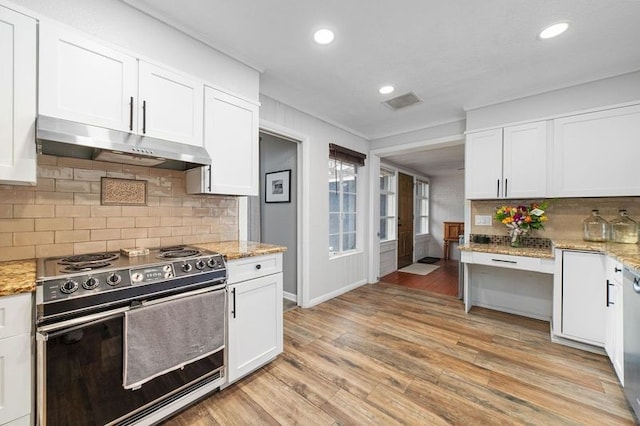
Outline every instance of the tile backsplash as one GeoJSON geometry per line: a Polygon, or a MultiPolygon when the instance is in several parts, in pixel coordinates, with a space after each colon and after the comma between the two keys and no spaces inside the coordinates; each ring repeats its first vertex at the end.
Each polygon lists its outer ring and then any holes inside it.
{"type": "Polygon", "coordinates": [[[191,195],[185,194],[185,172],[70,158],[41,155],[38,159],[38,181],[36,186],[0,185],[0,261],[117,250],[129,247],[152,247],[238,239],[238,202],[234,196],[191,195]],[[143,180],[147,181],[147,206],[104,206],[100,204],[101,177],[108,177],[143,180]]]}
{"type": "MultiPolygon", "coordinates": [[[[605,220],[610,221],[618,216],[618,209],[626,209],[629,216],[634,220],[640,222],[640,197],[605,197],[601,198],[574,198],[546,199],[549,205],[547,212],[548,220],[545,224],[545,229],[531,232],[530,236],[554,239],[583,239],[582,221],[590,215],[592,209],[599,209],[601,215],[605,220]]],[[[528,200],[505,200],[471,201],[471,234],[498,235],[507,235],[507,230],[505,226],[494,219],[491,226],[481,226],[475,225],[474,215],[488,215],[493,216],[496,208],[503,205],[527,205],[533,202],[540,202],[544,199],[532,199],[528,200]]]]}

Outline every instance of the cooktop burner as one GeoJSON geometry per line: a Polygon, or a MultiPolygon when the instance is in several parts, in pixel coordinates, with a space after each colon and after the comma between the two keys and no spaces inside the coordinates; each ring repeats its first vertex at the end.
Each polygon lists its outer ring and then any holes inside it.
{"type": "Polygon", "coordinates": [[[161,258],[172,259],[185,258],[197,256],[201,254],[201,251],[193,249],[185,249],[183,248],[179,250],[169,251],[164,251],[157,257],[161,258]]]}
{"type": "Polygon", "coordinates": [[[66,266],[59,271],[66,273],[89,271],[106,267],[113,265],[109,262],[101,261],[94,261],[92,262],[82,262],[63,264],[66,266]]]}
{"type": "Polygon", "coordinates": [[[158,250],[162,253],[167,252],[180,251],[185,250],[186,247],[183,245],[175,245],[177,246],[172,246],[162,247],[158,250]]]}
{"type": "Polygon", "coordinates": [[[96,253],[76,255],[62,258],[57,263],[64,264],[68,264],[75,265],[80,264],[86,267],[92,263],[104,263],[116,259],[120,256],[116,253],[108,253],[96,253]]]}

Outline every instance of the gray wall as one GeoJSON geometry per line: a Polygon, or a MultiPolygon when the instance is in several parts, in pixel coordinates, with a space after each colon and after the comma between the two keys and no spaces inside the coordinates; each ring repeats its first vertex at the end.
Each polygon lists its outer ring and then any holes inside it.
{"type": "Polygon", "coordinates": [[[261,133],[260,152],[260,192],[261,196],[260,209],[260,242],[282,245],[288,248],[283,257],[283,266],[284,292],[297,295],[297,179],[298,175],[297,164],[297,143],[281,139],[271,135],[261,133]],[[284,170],[291,169],[291,203],[265,203],[264,198],[265,173],[284,170]]]}
{"type": "MultiPolygon", "coordinates": [[[[443,222],[464,222],[464,171],[455,171],[457,172],[445,175],[438,175],[430,177],[430,211],[431,219],[430,223],[432,236],[429,247],[429,256],[443,258],[443,235],[444,231],[443,226],[443,222]]],[[[450,251],[451,259],[460,259],[459,251],[456,244],[451,244],[450,251]]]]}

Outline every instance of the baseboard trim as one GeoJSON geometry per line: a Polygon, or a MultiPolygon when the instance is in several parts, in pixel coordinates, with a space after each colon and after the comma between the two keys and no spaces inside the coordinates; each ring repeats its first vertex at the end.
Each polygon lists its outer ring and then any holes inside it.
{"type": "Polygon", "coordinates": [[[297,295],[289,292],[283,291],[283,298],[290,301],[297,302],[297,295]]]}
{"type": "Polygon", "coordinates": [[[308,304],[303,306],[303,308],[309,308],[341,295],[359,287],[363,285],[367,284],[367,279],[362,280],[358,281],[347,286],[321,296],[310,300],[308,304]]]}

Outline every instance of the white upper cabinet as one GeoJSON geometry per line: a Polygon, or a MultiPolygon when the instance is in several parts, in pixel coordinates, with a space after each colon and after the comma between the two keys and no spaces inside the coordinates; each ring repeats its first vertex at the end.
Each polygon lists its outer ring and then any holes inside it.
{"type": "Polygon", "coordinates": [[[567,117],[554,120],[554,166],[552,191],[551,195],[559,197],[598,196],[640,196],[640,179],[636,177],[637,161],[640,156],[640,105],[636,105],[567,117]]]}
{"type": "Polygon", "coordinates": [[[465,163],[465,188],[466,198],[471,199],[485,199],[500,198],[502,195],[502,160],[503,154],[502,133],[502,129],[496,129],[467,135],[465,147],[466,154],[465,163]]]}
{"type": "Polygon", "coordinates": [[[466,181],[466,198],[473,199],[520,198],[546,197],[547,167],[547,123],[543,121],[468,134],[466,142],[465,177],[466,181]]]}
{"type": "Polygon", "coordinates": [[[203,82],[184,76],[140,60],[139,65],[139,90],[138,113],[138,133],[153,137],[170,140],[197,146],[202,146],[203,118],[203,82]]]}
{"type": "Polygon", "coordinates": [[[204,134],[204,145],[213,159],[212,165],[187,171],[187,193],[203,193],[257,196],[259,191],[258,162],[258,105],[238,98],[210,87],[205,87],[204,134]]]}
{"type": "Polygon", "coordinates": [[[164,139],[186,144],[202,146],[203,82],[149,63],[106,46],[70,29],[48,22],[40,26],[39,114],[164,139]]]}
{"type": "Polygon", "coordinates": [[[116,51],[93,41],[65,28],[49,23],[40,25],[39,66],[39,114],[124,131],[133,131],[135,127],[134,103],[137,99],[137,58],[116,51]]]}
{"type": "Polygon", "coordinates": [[[0,182],[10,184],[36,184],[36,157],[35,134],[36,102],[36,20],[0,6],[0,168],[0,182]]]}

